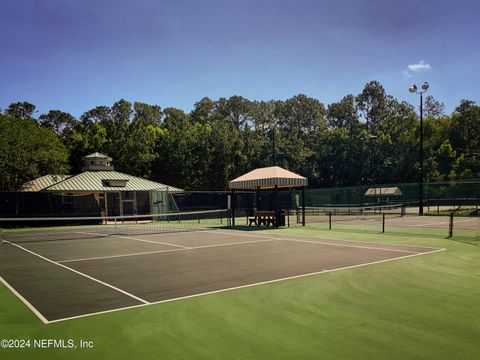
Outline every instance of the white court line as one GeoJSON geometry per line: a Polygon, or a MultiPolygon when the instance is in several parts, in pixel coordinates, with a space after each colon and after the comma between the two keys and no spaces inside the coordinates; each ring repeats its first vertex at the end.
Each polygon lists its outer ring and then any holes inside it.
{"type": "MultiPolygon", "coordinates": [[[[126,236],[120,235],[114,235],[114,237],[128,239],[143,242],[159,244],[165,245],[182,248],[185,249],[191,249],[188,247],[179,245],[168,243],[150,240],[143,239],[126,236]]],[[[79,234],[85,234],[94,235],[94,233],[84,232],[79,232],[79,234]]],[[[106,237],[112,237],[108,235],[107,235],[103,235],[106,237]]]]}
{"type": "Polygon", "coordinates": [[[98,260],[115,258],[126,257],[137,256],[153,254],[161,253],[174,252],[183,251],[187,251],[187,249],[171,249],[167,250],[162,250],[147,252],[132,253],[115,255],[103,256],[95,257],[83,258],[64,260],[59,260],[56,262],[60,263],[81,262],[81,261],[98,260]]]}
{"type": "Polygon", "coordinates": [[[4,240],[5,243],[9,244],[18,248],[24,251],[42,259],[48,262],[61,267],[98,283],[105,286],[117,291],[134,299],[145,304],[149,304],[149,302],[145,300],[123,290],[100,280],[69,267],[47,258],[43,256],[25,248],[17,244],[4,240]]]}
{"type": "MultiPolygon", "coordinates": [[[[335,244],[319,241],[297,239],[268,236],[249,235],[245,234],[236,234],[242,236],[246,236],[263,238],[281,240],[288,241],[292,241],[305,242],[317,244],[331,246],[343,247],[358,248],[372,249],[374,250],[389,251],[398,252],[411,253],[415,254],[420,252],[416,251],[413,251],[393,249],[389,249],[378,247],[374,247],[355,245],[339,244],[335,244]]],[[[401,245],[392,245],[395,246],[403,246],[401,245]]],[[[334,239],[326,239],[329,240],[336,240],[334,239]]],[[[347,241],[349,240],[344,240],[347,241]]],[[[371,243],[374,244],[376,243],[371,243]]],[[[383,244],[386,245],[388,244],[383,244]]]]}
{"type": "MultiPolygon", "coordinates": [[[[292,241],[307,242],[324,245],[335,246],[349,247],[353,248],[366,249],[370,249],[388,251],[392,251],[410,253],[418,253],[418,251],[413,251],[393,249],[387,249],[379,247],[365,246],[356,245],[338,244],[332,244],[319,241],[310,241],[297,239],[293,239],[283,238],[272,236],[265,236],[245,234],[240,234],[232,233],[232,235],[239,236],[243,236],[259,238],[275,240],[283,240],[292,241]]],[[[118,236],[116,237],[152,243],[178,247],[189,250],[194,249],[199,247],[191,247],[178,245],[150,240],[139,239],[127,236],[118,236]]],[[[203,232],[219,234],[230,234],[229,232],[209,231],[207,230],[203,232]]],[[[374,245],[376,243],[370,243],[374,245]]]]}
{"type": "Polygon", "coordinates": [[[219,247],[248,244],[264,242],[277,241],[282,241],[279,239],[263,239],[265,240],[260,240],[240,242],[207,245],[203,246],[191,247],[187,249],[174,249],[154,251],[148,252],[132,253],[115,255],[96,257],[84,258],[68,260],[63,260],[57,262],[61,263],[78,262],[82,261],[97,260],[105,259],[127,257],[154,254],[160,253],[175,252],[193,250],[208,248],[219,247]]]}
{"type": "Polygon", "coordinates": [[[39,318],[43,323],[48,324],[49,322],[36,308],[19,293],[1,276],[0,277],[0,282],[1,282],[18,298],[39,318]]]}
{"type": "MultiPolygon", "coordinates": [[[[447,225],[450,223],[446,222],[437,222],[439,223],[421,224],[402,224],[398,226],[403,227],[430,227],[435,228],[436,226],[443,225],[447,225]]],[[[440,230],[444,230],[443,227],[442,229],[438,229],[440,230]]],[[[397,223],[396,225],[398,225],[397,223]]]]}
{"type": "Polygon", "coordinates": [[[294,279],[315,275],[319,275],[332,272],[350,269],[360,267],[383,263],[418,256],[444,251],[447,249],[441,248],[432,251],[407,255],[389,259],[382,260],[366,263],[326,270],[297,275],[276,279],[228,288],[190,295],[169,299],[152,302],[148,304],[143,304],[120,308],[80,315],[49,321],[49,323],[54,323],[76,319],[109,313],[152,305],[176,301],[225,292],[235,290],[251,287],[268,284],[294,279]]]}
{"type": "MultiPolygon", "coordinates": [[[[183,246],[165,242],[161,242],[157,241],[149,240],[137,238],[126,236],[120,235],[116,235],[116,237],[121,238],[129,239],[133,240],[146,242],[160,244],[176,247],[184,249],[191,249],[191,247],[183,246]]],[[[140,233],[139,236],[141,235],[140,233]]]]}
{"type": "MultiPolygon", "coordinates": [[[[440,225],[449,225],[449,222],[431,222],[433,223],[425,224],[403,224],[400,226],[413,227],[434,227],[440,225]]],[[[455,221],[454,224],[455,226],[455,223],[466,222],[471,222],[471,220],[457,220],[459,221],[455,221]]]]}
{"type": "Polygon", "coordinates": [[[69,234],[73,233],[71,231],[57,232],[43,232],[39,231],[41,232],[35,232],[19,234],[15,234],[9,235],[11,234],[7,235],[12,238],[15,237],[15,238],[20,237],[30,236],[30,237],[34,235],[37,236],[48,235],[65,234],[69,234]]]}
{"type": "Polygon", "coordinates": [[[283,240],[287,241],[302,242],[324,245],[343,247],[357,248],[368,249],[397,252],[416,254],[422,253],[423,252],[394,249],[389,249],[376,247],[360,246],[354,245],[338,244],[334,244],[318,241],[308,240],[298,239],[284,238],[283,240]]]}
{"type": "MultiPolygon", "coordinates": [[[[329,238],[323,236],[319,237],[304,235],[295,235],[295,237],[314,239],[321,239],[331,241],[342,241],[361,244],[383,245],[390,246],[412,247],[417,248],[437,250],[440,248],[426,246],[422,246],[406,244],[387,243],[379,242],[371,242],[358,240],[354,240],[334,238],[329,238]]],[[[238,230],[229,230],[232,232],[227,232],[219,230],[213,231],[204,231],[206,232],[226,234],[232,234],[240,236],[244,236],[257,237],[261,238],[266,236],[257,235],[237,234],[236,231],[238,230]]],[[[280,235],[275,233],[271,235],[280,235]]]]}

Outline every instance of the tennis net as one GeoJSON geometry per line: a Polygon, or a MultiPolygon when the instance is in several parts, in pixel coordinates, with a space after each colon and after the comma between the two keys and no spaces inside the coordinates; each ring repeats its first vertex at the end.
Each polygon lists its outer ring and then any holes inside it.
{"type": "Polygon", "coordinates": [[[160,214],[124,216],[90,217],[63,217],[29,218],[0,218],[0,236],[1,240],[15,243],[98,238],[109,236],[128,236],[205,230],[230,227],[229,210],[209,210],[207,211],[184,212],[160,214]]]}

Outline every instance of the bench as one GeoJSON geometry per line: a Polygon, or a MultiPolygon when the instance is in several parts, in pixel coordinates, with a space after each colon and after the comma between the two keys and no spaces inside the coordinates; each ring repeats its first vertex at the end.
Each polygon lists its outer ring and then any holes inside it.
{"type": "Polygon", "coordinates": [[[249,225],[250,227],[253,223],[257,226],[261,226],[262,225],[267,226],[267,227],[271,225],[274,226],[275,224],[276,216],[276,212],[274,211],[258,211],[254,210],[253,214],[253,218],[248,218],[249,225]]]}

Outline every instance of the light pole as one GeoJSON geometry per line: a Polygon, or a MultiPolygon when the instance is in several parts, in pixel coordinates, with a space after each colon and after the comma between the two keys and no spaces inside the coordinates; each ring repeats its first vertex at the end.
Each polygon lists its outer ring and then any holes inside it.
{"type": "Polygon", "coordinates": [[[422,216],[423,214],[423,199],[424,195],[423,192],[424,174],[423,161],[423,99],[422,95],[428,90],[429,86],[429,82],[424,82],[422,86],[422,90],[418,91],[417,85],[413,84],[409,89],[410,93],[415,93],[420,95],[420,168],[419,191],[419,215],[422,216]]]}

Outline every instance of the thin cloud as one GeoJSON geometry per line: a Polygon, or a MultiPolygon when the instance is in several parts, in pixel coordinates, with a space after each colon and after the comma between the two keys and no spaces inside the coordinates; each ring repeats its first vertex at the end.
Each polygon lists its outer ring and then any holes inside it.
{"type": "Polygon", "coordinates": [[[426,63],[422,60],[421,60],[417,63],[408,65],[406,70],[404,70],[404,74],[408,77],[411,77],[414,73],[418,73],[430,70],[431,68],[430,64],[426,63]]]}

